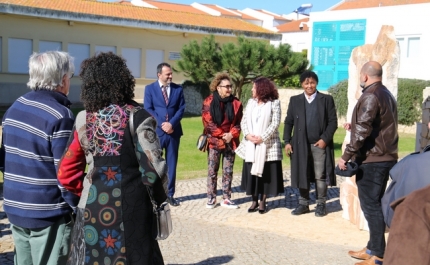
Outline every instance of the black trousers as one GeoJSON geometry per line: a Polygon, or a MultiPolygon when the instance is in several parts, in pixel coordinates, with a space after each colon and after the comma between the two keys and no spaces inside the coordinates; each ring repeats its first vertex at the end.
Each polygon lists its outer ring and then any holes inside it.
{"type": "Polygon", "coordinates": [[[386,244],[384,235],[386,226],[383,215],[381,204],[381,199],[384,194],[389,176],[389,172],[396,163],[396,161],[389,161],[391,162],[368,163],[360,165],[359,169],[356,176],[356,182],[358,189],[358,194],[362,211],[368,223],[370,236],[367,247],[371,252],[371,254],[383,258],[385,250],[386,244]]]}

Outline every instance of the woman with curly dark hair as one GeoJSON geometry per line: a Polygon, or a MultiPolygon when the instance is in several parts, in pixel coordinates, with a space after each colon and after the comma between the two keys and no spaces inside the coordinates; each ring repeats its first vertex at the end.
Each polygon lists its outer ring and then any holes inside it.
{"type": "Polygon", "coordinates": [[[67,148],[58,165],[58,178],[65,188],[81,198],[76,211],[76,222],[74,228],[71,253],[67,264],[164,264],[159,246],[153,235],[153,207],[149,195],[150,191],[158,205],[166,200],[167,167],[162,157],[158,138],[155,132],[156,122],[152,116],[137,103],[133,101],[135,81],[123,58],[111,53],[101,53],[84,61],[81,66],[82,91],[81,96],[85,109],[78,114],[67,148]],[[132,111],[133,115],[132,126],[128,125],[132,111]],[[88,164],[87,174],[85,175],[86,164],[88,164]],[[130,133],[130,128],[134,128],[134,133],[130,133]]]}
{"type": "Polygon", "coordinates": [[[237,155],[244,159],[241,188],[246,191],[246,194],[252,196],[252,203],[248,211],[250,213],[258,211],[261,215],[267,212],[266,203],[267,194],[276,196],[284,191],[283,183],[282,162],[283,157],[281,143],[278,129],[280,124],[281,110],[278,92],[274,84],[268,79],[264,77],[259,77],[253,81],[252,97],[247,104],[241,124],[244,137],[236,151],[237,155]],[[260,201],[258,204],[258,196],[260,196],[260,201]]]}
{"type": "Polygon", "coordinates": [[[232,87],[230,77],[227,73],[218,73],[212,81],[210,85],[210,89],[213,93],[204,100],[202,108],[202,119],[204,127],[204,132],[209,136],[208,161],[207,194],[208,199],[206,207],[211,209],[216,206],[217,186],[217,175],[220,164],[221,156],[223,157],[222,196],[221,206],[226,208],[237,209],[238,207],[235,203],[231,201],[231,184],[233,176],[233,168],[235,157],[234,151],[239,144],[240,128],[240,124],[243,108],[241,103],[237,98],[232,95],[232,87]]]}

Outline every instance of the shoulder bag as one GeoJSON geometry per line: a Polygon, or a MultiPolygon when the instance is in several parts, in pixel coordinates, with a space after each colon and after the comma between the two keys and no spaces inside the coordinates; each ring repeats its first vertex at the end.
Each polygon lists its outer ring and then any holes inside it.
{"type": "Polygon", "coordinates": [[[204,133],[200,134],[202,135],[199,135],[196,145],[197,145],[197,149],[205,153],[208,148],[209,143],[208,139],[208,135],[204,133]]]}
{"type": "MultiPolygon", "coordinates": [[[[170,208],[169,204],[167,202],[163,202],[160,206],[158,206],[152,195],[151,189],[147,186],[146,186],[151,202],[153,206],[154,219],[157,230],[156,231],[155,240],[163,240],[167,238],[171,234],[172,230],[172,222],[170,208]]],[[[134,142],[133,138],[135,134],[133,120],[135,109],[133,108],[130,112],[129,123],[129,127],[132,138],[133,144],[134,142]]],[[[156,171],[153,173],[157,173],[156,171]]]]}

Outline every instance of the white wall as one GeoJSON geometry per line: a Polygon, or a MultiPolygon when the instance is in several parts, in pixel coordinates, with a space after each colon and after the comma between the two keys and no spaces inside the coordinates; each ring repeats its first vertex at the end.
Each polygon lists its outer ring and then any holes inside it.
{"type": "Polygon", "coordinates": [[[292,51],[297,52],[302,52],[303,49],[308,49],[308,51],[312,50],[310,48],[311,46],[309,41],[309,37],[308,37],[310,33],[305,31],[306,32],[296,32],[286,33],[282,34],[282,44],[287,43],[291,45],[292,51]]]}
{"type": "Polygon", "coordinates": [[[267,29],[273,31],[277,32],[276,26],[273,24],[275,24],[274,17],[270,15],[266,14],[250,8],[246,8],[246,9],[239,11],[241,12],[248,15],[252,17],[254,17],[262,21],[262,27],[267,29]]]}
{"type": "MultiPolygon", "coordinates": [[[[395,6],[381,7],[350,10],[312,12],[310,18],[308,25],[310,28],[308,36],[308,50],[311,51],[312,39],[312,28],[313,22],[333,21],[359,19],[366,19],[366,31],[365,44],[373,44],[376,40],[382,25],[393,25],[396,38],[420,37],[419,48],[419,56],[412,58],[408,58],[406,49],[401,50],[401,54],[399,78],[412,78],[429,80],[430,76],[427,69],[428,63],[430,60],[430,33],[429,26],[430,28],[430,3],[424,4],[418,4],[395,6]]],[[[312,56],[309,51],[308,60],[312,56]]]]}

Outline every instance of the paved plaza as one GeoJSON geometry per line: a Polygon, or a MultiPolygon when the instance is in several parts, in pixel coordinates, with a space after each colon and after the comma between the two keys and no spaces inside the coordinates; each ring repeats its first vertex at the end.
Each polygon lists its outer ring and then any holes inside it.
{"type": "MultiPolygon", "coordinates": [[[[329,213],[326,217],[315,217],[314,213],[315,201],[315,193],[311,193],[312,198],[311,213],[299,216],[292,216],[291,211],[298,205],[298,190],[289,187],[289,174],[287,170],[284,174],[285,193],[267,199],[269,211],[265,214],[248,213],[247,209],[251,206],[250,197],[240,190],[240,176],[234,176],[232,200],[239,205],[240,209],[229,209],[218,206],[221,196],[221,181],[218,179],[218,205],[213,209],[206,209],[206,179],[202,178],[177,182],[176,195],[181,202],[181,207],[172,207],[173,225],[173,232],[167,240],[159,241],[165,264],[177,265],[194,264],[202,265],[209,264],[213,265],[222,264],[323,264],[354,264],[356,260],[347,256],[347,251],[351,249],[360,249],[365,246],[368,238],[368,232],[359,230],[348,221],[342,218],[342,211],[339,201],[339,187],[330,187],[328,193],[329,200],[327,204],[329,213]]],[[[3,198],[0,190],[0,265],[13,265],[13,242],[7,218],[3,210],[3,198]]]]}

